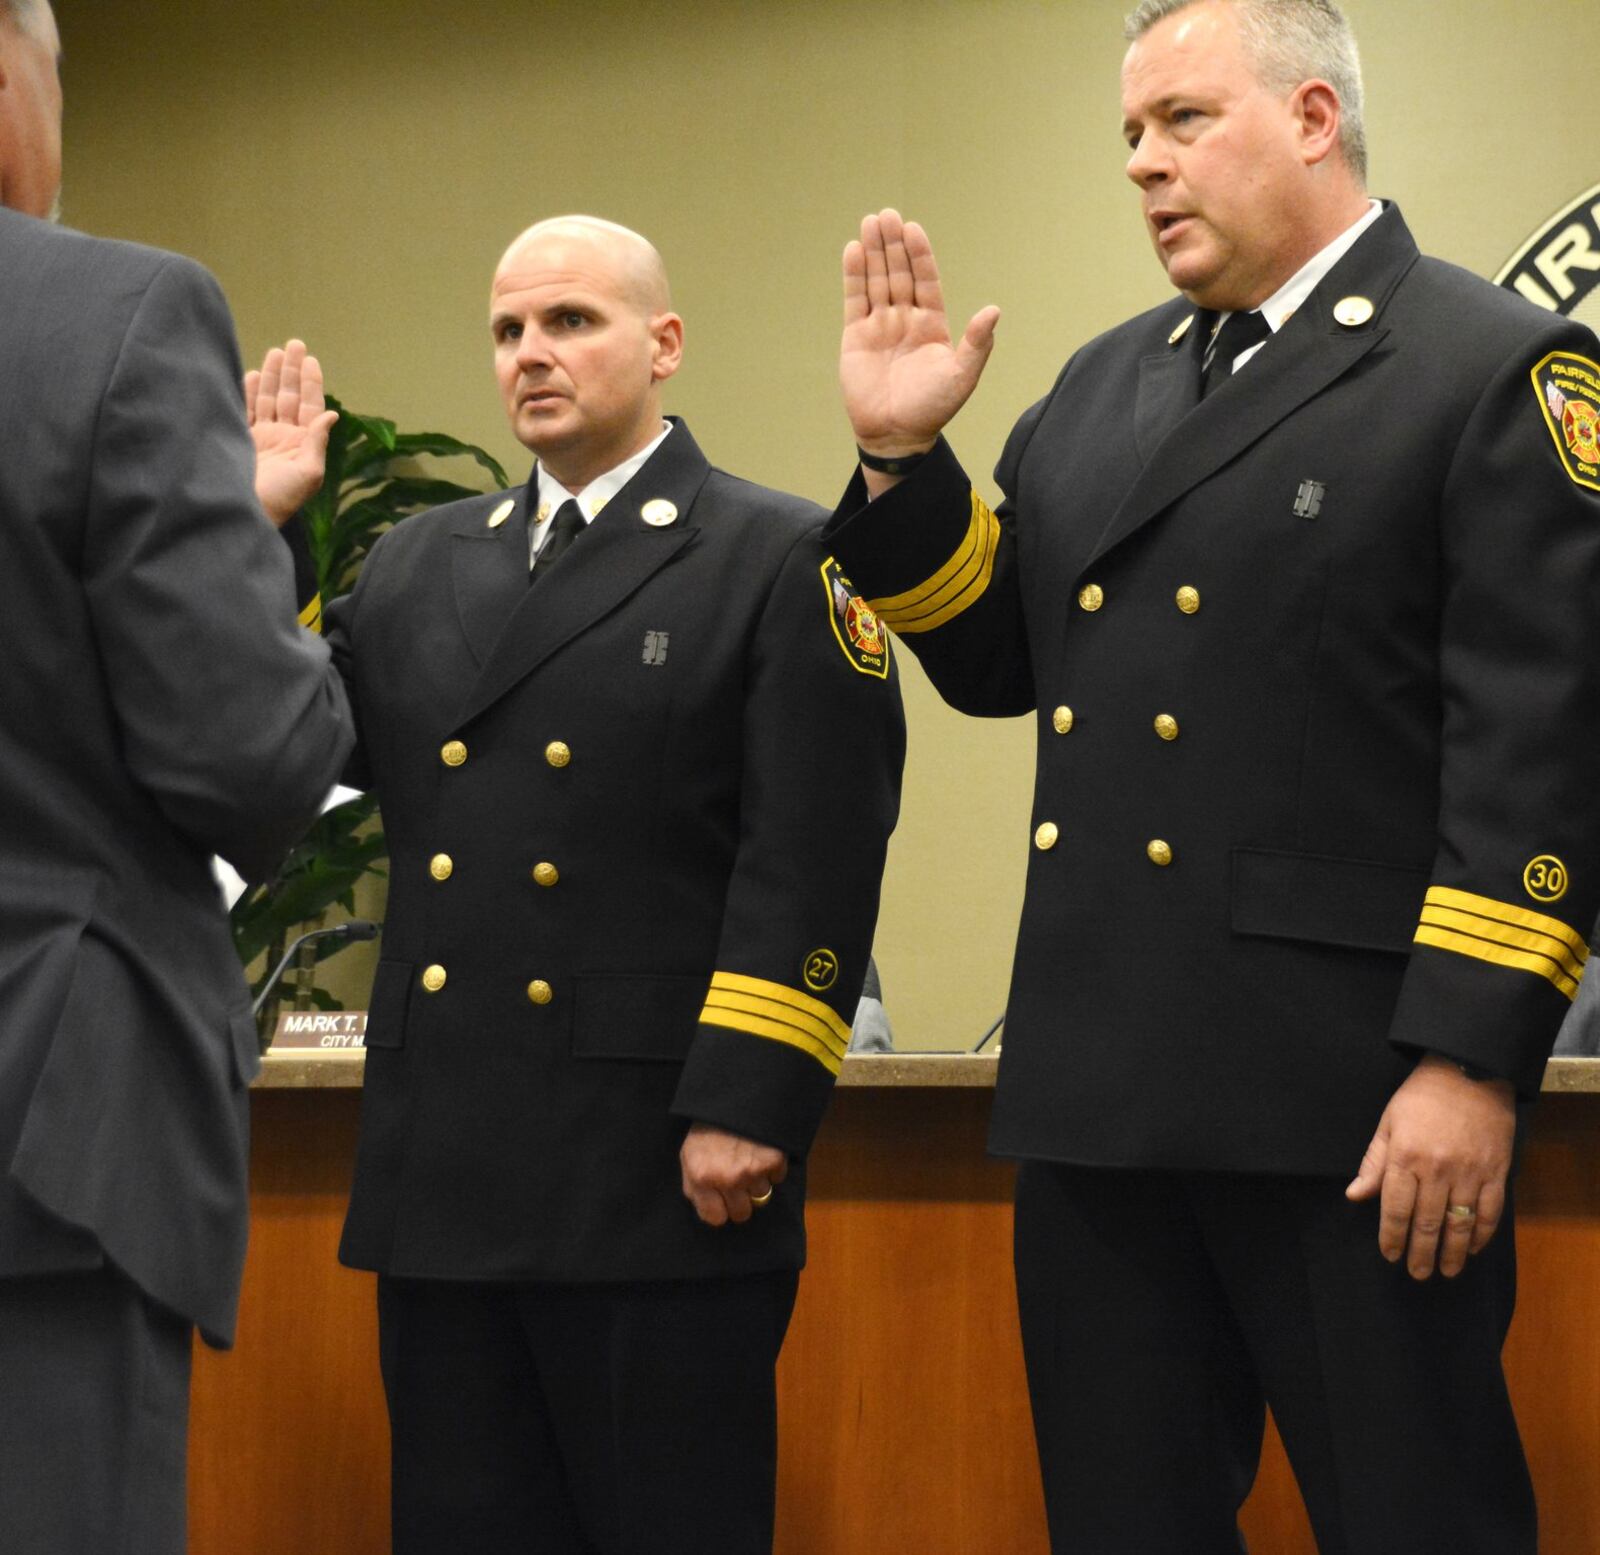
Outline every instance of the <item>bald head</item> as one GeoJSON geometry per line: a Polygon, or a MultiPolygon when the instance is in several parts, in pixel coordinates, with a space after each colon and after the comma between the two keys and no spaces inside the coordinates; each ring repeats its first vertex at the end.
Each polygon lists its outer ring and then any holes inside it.
{"type": "Polygon", "coordinates": [[[543,221],[526,230],[510,245],[497,268],[491,292],[490,315],[497,379],[514,431],[553,476],[573,494],[650,443],[661,431],[661,384],[676,372],[682,357],[683,322],[672,312],[664,267],[656,249],[640,235],[614,223],[587,216],[565,216],[543,221]]]}
{"type": "Polygon", "coordinates": [[[571,215],[545,219],[528,228],[511,243],[497,268],[494,288],[497,293],[505,280],[525,268],[530,261],[537,263],[556,245],[569,245],[590,255],[588,261],[607,272],[620,292],[646,317],[671,311],[671,297],[664,264],[657,248],[640,234],[615,222],[587,215],[571,215]]]}

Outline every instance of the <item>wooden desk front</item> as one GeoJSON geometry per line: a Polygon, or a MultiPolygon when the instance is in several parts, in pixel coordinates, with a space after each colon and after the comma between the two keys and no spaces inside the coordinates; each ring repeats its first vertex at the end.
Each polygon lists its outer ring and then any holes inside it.
{"type": "MultiPolygon", "coordinates": [[[[991,1066],[983,1060],[852,1060],[811,1161],[811,1257],[780,1368],[781,1450],[777,1555],[1048,1555],[1009,1267],[1011,1167],[983,1155],[991,1066]]],[[[373,1277],[339,1268],[335,1252],[354,1152],[360,1060],[276,1061],[255,1099],[254,1220],[236,1351],[197,1353],[191,1436],[191,1555],[384,1555],[388,1548],[386,1421],[376,1361],[373,1277]]],[[[1600,1530],[1600,1095],[1546,1095],[1520,1181],[1518,1234],[1522,1292],[1506,1360],[1540,1499],[1544,1555],[1595,1555],[1600,1530]]],[[[1316,1555],[1295,1487],[1275,1437],[1270,1435],[1261,1475],[1244,1517],[1251,1548],[1277,1555],[1316,1555]]],[[[1600,1062],[1555,1064],[1546,1089],[1600,1088],[1600,1062]]]]}

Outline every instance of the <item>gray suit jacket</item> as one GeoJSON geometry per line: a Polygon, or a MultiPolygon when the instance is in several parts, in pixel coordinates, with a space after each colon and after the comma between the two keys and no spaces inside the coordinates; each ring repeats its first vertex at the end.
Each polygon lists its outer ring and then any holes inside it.
{"type": "Polygon", "coordinates": [[[267,873],[311,817],[343,763],[351,740],[347,705],[323,644],[297,627],[289,557],[252,496],[253,452],[242,414],[237,349],[223,296],[199,266],[168,254],[79,236],[0,209],[0,771],[0,1278],[111,1262],[217,1343],[230,1339],[245,1244],[246,1087],[257,1066],[248,999],[208,860],[215,851],[250,877],[267,873]]]}

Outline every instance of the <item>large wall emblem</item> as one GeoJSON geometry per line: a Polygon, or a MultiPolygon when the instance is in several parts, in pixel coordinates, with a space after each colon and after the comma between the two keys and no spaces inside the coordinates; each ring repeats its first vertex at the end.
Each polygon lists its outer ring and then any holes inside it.
{"type": "Polygon", "coordinates": [[[1542,308],[1578,319],[1600,334],[1600,184],[1595,185],[1552,217],[1527,241],[1495,278],[1496,283],[1515,291],[1542,308]]]}

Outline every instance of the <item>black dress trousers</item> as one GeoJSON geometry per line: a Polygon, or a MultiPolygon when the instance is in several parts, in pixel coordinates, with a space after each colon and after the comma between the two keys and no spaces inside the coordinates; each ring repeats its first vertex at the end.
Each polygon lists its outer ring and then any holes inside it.
{"type": "Polygon", "coordinates": [[[1266,1404],[1273,1411],[1323,1555],[1536,1555],[1533,1492],[1498,1358],[1514,1305],[1515,1258],[1511,1209],[1493,1241],[1454,1279],[1417,1282],[1377,1251],[1377,1203],[1349,1204],[1341,1182],[1325,1178],[1095,1169],[1028,1161],[1019,1173],[1015,1236],[1021,1326],[1054,1555],[1240,1555],[1236,1514],[1256,1475],[1266,1404]]]}
{"type": "Polygon", "coordinates": [[[779,1271],[724,1279],[599,1284],[457,1283],[379,1277],[380,1354],[392,1430],[393,1550],[401,1555],[771,1555],[777,1446],[774,1368],[796,1297],[798,1273],[779,1271]]]}

